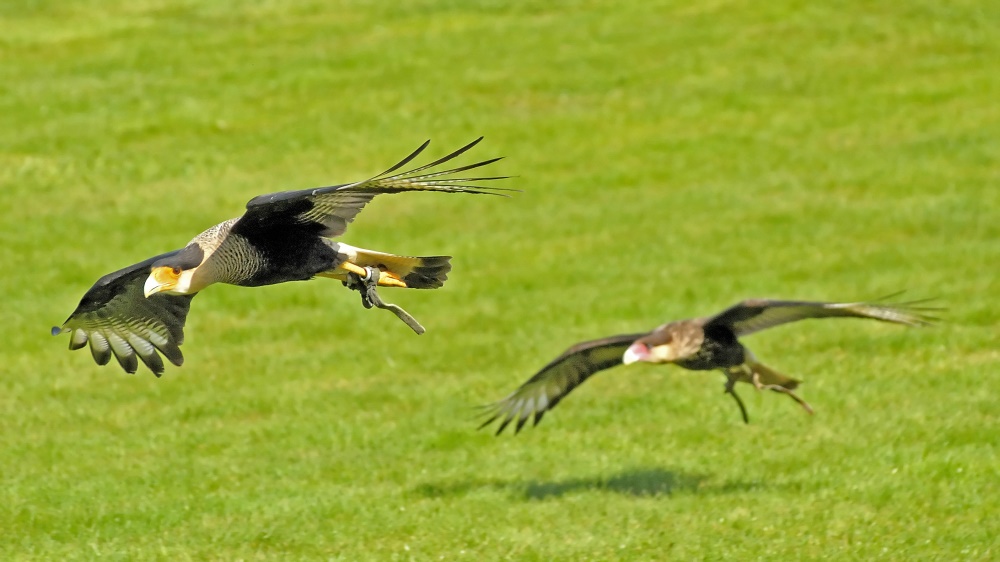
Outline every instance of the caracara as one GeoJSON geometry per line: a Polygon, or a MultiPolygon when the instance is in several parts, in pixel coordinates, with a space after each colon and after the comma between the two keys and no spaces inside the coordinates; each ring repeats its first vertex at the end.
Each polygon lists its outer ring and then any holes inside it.
{"type": "Polygon", "coordinates": [[[571,347],[504,399],[486,407],[488,418],[479,428],[501,419],[497,435],[516,419],[515,433],[519,432],[531,416],[535,425],[570,392],[594,373],[623,364],[627,365],[638,362],[655,363],[672,363],[689,370],[721,370],[726,377],[725,392],[735,398],[745,422],[749,422],[745,406],[733,389],[737,381],[753,384],[759,390],[765,389],[787,394],[811,414],[811,407],[793,392],[800,381],[776,372],[758,362],[751,352],[738,341],[739,337],[782,324],[810,318],[857,317],[913,326],[926,325],[936,319],[926,313],[936,309],[919,305],[924,301],[890,304],[873,302],[837,303],[786,301],[756,299],[743,301],[712,317],[683,320],[662,325],[651,332],[620,335],[580,343],[571,347]]]}
{"type": "Polygon", "coordinates": [[[139,358],[157,377],[165,371],[159,352],[175,365],[182,365],[183,328],[193,296],[215,282],[250,287],[323,277],[336,279],[361,292],[363,305],[390,309],[419,333],[424,330],[400,308],[380,302],[374,287],[379,286],[431,289],[442,286],[451,268],[450,256],[410,257],[372,251],[329,240],[344,233],[349,223],[377,194],[419,191],[488,194],[502,188],[479,186],[475,183],[502,177],[457,177],[453,174],[486,166],[500,157],[441,171],[430,169],[456,158],[477,144],[483,137],[427,165],[396,173],[425,149],[429,140],[403,160],[375,177],[355,183],[261,195],[248,201],[244,215],[220,223],[197,235],[185,248],[162,254],[104,276],[95,283],[63,325],[52,329],[53,335],[69,332],[71,351],[88,345],[97,364],[106,365],[113,355],[127,373],[136,373],[139,358]]]}

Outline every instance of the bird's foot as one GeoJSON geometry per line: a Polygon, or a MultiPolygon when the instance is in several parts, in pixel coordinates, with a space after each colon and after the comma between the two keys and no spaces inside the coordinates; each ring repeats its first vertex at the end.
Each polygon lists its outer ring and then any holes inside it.
{"type": "Polygon", "coordinates": [[[799,397],[791,390],[779,385],[762,385],[759,389],[766,390],[770,390],[785,394],[794,400],[803,407],[806,412],[811,415],[815,413],[808,403],[799,397]]]}
{"type": "Polygon", "coordinates": [[[378,294],[377,290],[382,273],[377,267],[368,266],[364,268],[364,276],[352,271],[348,273],[347,279],[344,283],[349,289],[359,291],[363,306],[370,309],[374,307],[391,311],[417,334],[422,334],[425,330],[421,324],[411,315],[399,306],[384,302],[378,294]]]}
{"type": "Polygon", "coordinates": [[[814,412],[810,405],[805,401],[796,395],[792,390],[777,384],[763,384],[759,379],[759,375],[754,372],[752,379],[754,386],[759,390],[769,390],[787,395],[803,407],[808,414],[812,415],[814,412]]]}
{"type": "MultiPolygon", "coordinates": [[[[336,269],[345,272],[330,276],[337,278],[341,275],[347,275],[354,274],[361,278],[366,278],[371,277],[375,279],[378,286],[384,286],[408,288],[407,283],[394,273],[369,266],[363,267],[348,261],[339,264],[336,269]],[[374,277],[370,270],[374,269],[378,272],[378,276],[374,277]]],[[[321,277],[325,274],[319,274],[321,277]]]]}
{"type": "Polygon", "coordinates": [[[732,396],[740,409],[743,420],[745,424],[749,424],[749,416],[742,400],[735,392],[734,388],[737,378],[730,373],[727,373],[727,381],[725,385],[724,392],[732,396]]]}

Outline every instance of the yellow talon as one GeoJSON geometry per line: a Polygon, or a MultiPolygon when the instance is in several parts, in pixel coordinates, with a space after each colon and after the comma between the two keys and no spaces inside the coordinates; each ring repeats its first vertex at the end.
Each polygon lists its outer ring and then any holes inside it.
{"type": "Polygon", "coordinates": [[[360,276],[364,278],[367,274],[367,271],[362,267],[350,262],[345,261],[338,265],[337,268],[342,269],[360,276]]]}
{"type": "MultiPolygon", "coordinates": [[[[383,286],[407,288],[407,284],[395,274],[380,270],[380,276],[378,282],[378,286],[383,286]]],[[[336,267],[364,278],[367,274],[366,269],[354,263],[345,261],[336,267]]],[[[321,274],[318,276],[327,276],[337,278],[329,274],[321,274]]]]}
{"type": "Polygon", "coordinates": [[[389,272],[381,271],[379,280],[378,285],[381,286],[400,287],[405,288],[407,287],[406,283],[400,279],[395,275],[389,272]]]}

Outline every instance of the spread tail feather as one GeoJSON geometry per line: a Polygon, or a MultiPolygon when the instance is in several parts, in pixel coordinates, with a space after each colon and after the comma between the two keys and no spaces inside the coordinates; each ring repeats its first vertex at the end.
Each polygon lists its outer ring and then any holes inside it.
{"type": "MultiPolygon", "coordinates": [[[[441,287],[447,279],[447,275],[451,268],[450,260],[452,256],[431,256],[421,257],[396,255],[359,248],[336,242],[336,249],[342,258],[361,267],[374,266],[402,280],[408,288],[429,289],[441,287]]],[[[345,272],[341,270],[332,270],[327,276],[337,278],[345,272]]]]}

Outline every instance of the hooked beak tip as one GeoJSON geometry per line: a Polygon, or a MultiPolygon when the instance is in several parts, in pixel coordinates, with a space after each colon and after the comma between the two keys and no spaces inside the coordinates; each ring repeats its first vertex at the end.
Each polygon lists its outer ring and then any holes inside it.
{"type": "Polygon", "coordinates": [[[144,294],[145,298],[149,298],[151,295],[155,294],[161,290],[162,284],[158,283],[151,275],[147,280],[144,286],[144,294]]]}
{"type": "Polygon", "coordinates": [[[643,344],[634,344],[628,348],[623,355],[622,360],[623,364],[626,365],[641,361],[649,356],[649,351],[643,344]]]}

